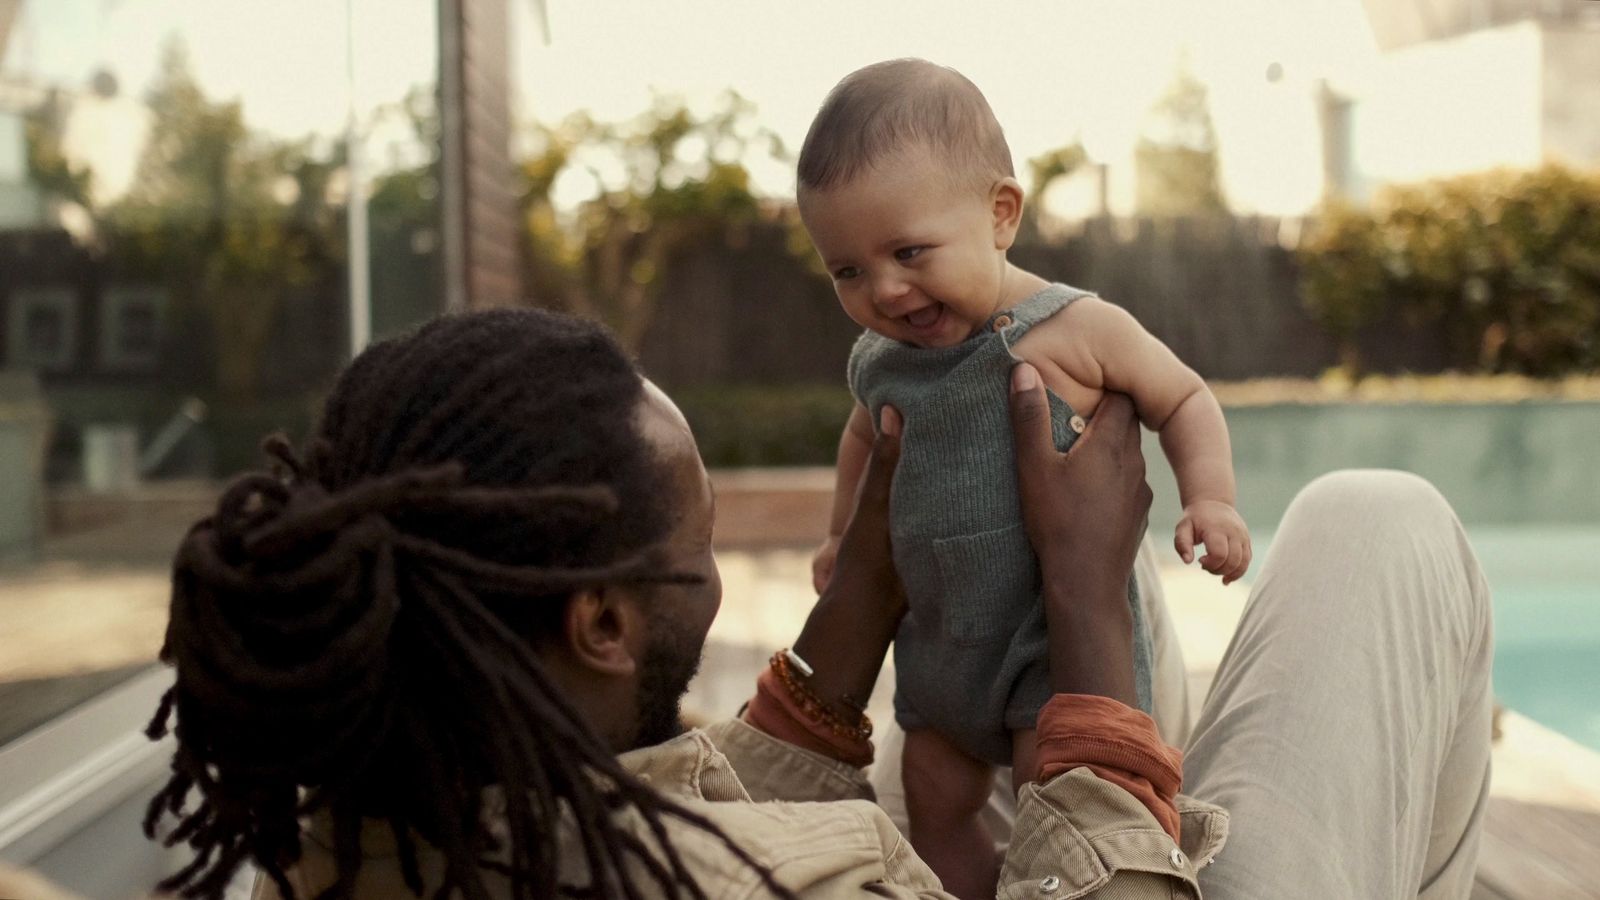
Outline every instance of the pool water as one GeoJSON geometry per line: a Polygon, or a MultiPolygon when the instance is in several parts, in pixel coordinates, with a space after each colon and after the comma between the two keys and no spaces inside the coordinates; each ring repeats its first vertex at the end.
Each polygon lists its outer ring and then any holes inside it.
{"type": "MultiPolygon", "coordinates": [[[[1596,751],[1600,751],[1600,525],[1538,526],[1468,526],[1469,537],[1490,584],[1494,614],[1494,688],[1497,702],[1596,751]]],[[[1274,533],[1268,531],[1252,531],[1256,560],[1264,559],[1274,533]]]]}
{"type": "Polygon", "coordinates": [[[1494,681],[1497,698],[1502,704],[1600,752],[1600,526],[1469,528],[1473,544],[1488,576],[1494,599],[1496,647],[1494,681]]]}

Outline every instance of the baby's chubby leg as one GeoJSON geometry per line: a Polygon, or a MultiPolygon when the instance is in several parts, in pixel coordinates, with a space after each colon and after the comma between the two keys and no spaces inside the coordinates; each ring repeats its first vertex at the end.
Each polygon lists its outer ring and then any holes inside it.
{"type": "Polygon", "coordinates": [[[1038,760],[1037,747],[1037,732],[1034,728],[1012,731],[1013,761],[1011,773],[1013,792],[1019,792],[1023,786],[1034,779],[1037,775],[1038,760]]]}
{"type": "Polygon", "coordinates": [[[902,759],[902,773],[910,832],[909,837],[914,848],[940,878],[946,891],[963,898],[993,898],[999,872],[999,857],[991,834],[979,814],[987,802],[994,779],[994,767],[970,756],[932,729],[907,730],[902,759]]]}

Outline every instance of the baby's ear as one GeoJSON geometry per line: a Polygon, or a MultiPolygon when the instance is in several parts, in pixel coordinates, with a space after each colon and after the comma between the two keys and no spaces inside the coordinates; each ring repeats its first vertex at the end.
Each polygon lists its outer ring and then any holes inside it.
{"type": "Polygon", "coordinates": [[[996,184],[991,193],[991,206],[994,224],[995,249],[1003,251],[1008,250],[1014,242],[1019,229],[1024,200],[1024,192],[1019,182],[1013,177],[1008,176],[996,184]]]}

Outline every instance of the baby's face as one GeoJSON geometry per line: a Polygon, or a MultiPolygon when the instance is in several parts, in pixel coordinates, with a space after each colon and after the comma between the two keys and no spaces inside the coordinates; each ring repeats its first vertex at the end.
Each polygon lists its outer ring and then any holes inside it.
{"type": "Polygon", "coordinates": [[[999,308],[1010,233],[997,226],[993,203],[953,179],[926,151],[917,149],[891,157],[848,183],[823,191],[803,190],[800,200],[801,217],[831,278],[844,310],[859,325],[895,340],[926,348],[953,346],[965,340],[999,308]]]}

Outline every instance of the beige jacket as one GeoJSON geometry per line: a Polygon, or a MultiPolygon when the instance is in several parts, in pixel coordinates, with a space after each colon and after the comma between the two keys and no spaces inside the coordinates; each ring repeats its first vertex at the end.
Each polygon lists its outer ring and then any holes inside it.
{"type": "MultiPolygon", "coordinates": [[[[627,769],[714,822],[802,898],[862,897],[946,898],[935,876],[871,799],[872,791],[860,770],[778,740],[738,720],[730,720],[618,758],[627,769]]],[[[1227,836],[1228,818],[1220,808],[1179,796],[1183,844],[1179,849],[1145,808],[1125,792],[1081,768],[1023,790],[997,893],[1002,898],[1094,898],[1098,900],[1199,897],[1196,872],[1216,855],[1227,836]]],[[[766,893],[759,876],[708,833],[670,819],[666,823],[675,845],[709,897],[723,898],[762,897],[766,893]]],[[[364,838],[366,854],[356,894],[363,898],[407,897],[385,828],[373,828],[364,838]]],[[[333,880],[333,858],[314,833],[292,881],[301,896],[311,896],[333,880]]],[[[563,860],[568,883],[587,883],[580,850],[563,860]]],[[[270,881],[260,879],[254,896],[260,900],[278,900],[270,881]]],[[[437,884],[438,859],[424,859],[425,878],[437,884]]]]}

